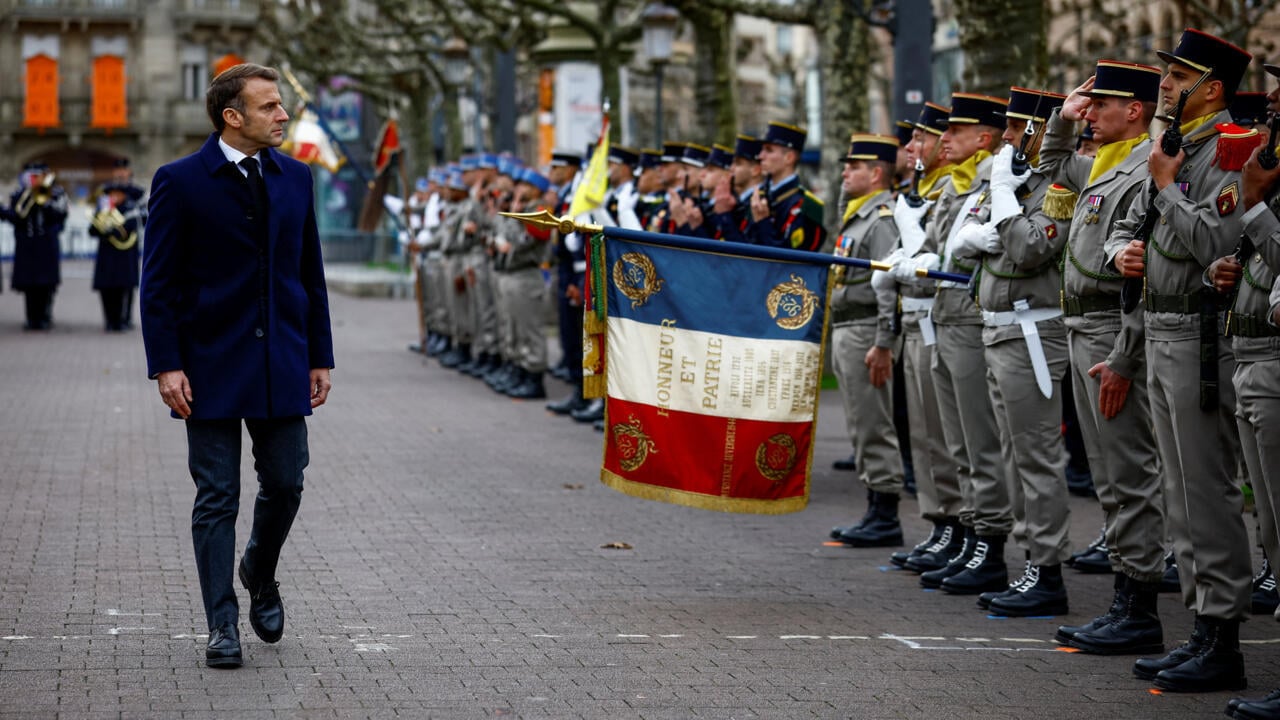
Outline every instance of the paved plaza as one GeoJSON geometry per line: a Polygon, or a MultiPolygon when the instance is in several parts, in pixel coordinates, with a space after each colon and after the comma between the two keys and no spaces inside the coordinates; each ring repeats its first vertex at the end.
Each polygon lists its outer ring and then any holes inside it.
{"type": "MultiPolygon", "coordinates": [[[[1112,578],[1066,572],[1073,613],[1061,618],[993,620],[967,599],[921,590],[915,575],[887,568],[888,551],[825,546],[828,528],[861,514],[863,499],[853,474],[830,469],[850,449],[837,396],[823,396],[809,508],[779,517],[719,514],[630,498],[598,483],[602,434],[545,412],[542,402],[514,402],[404,349],[417,330],[411,301],[332,296],[336,367],[331,399],[309,422],[311,459],[300,513],[281,562],[279,581],[288,616],[284,641],[265,646],[247,626],[247,596],[240,590],[245,667],[228,672],[203,666],[205,632],[189,529],[193,486],[186,468],[183,424],[169,418],[146,372],[140,332],[105,335],[87,261],[66,262],[51,334],[23,333],[21,297],[5,287],[0,306],[0,718],[935,718],[1222,718],[1228,694],[1162,695],[1130,676],[1131,657],[1096,657],[1062,652],[1050,640],[1058,623],[1084,623],[1109,605],[1112,578]]],[[[1280,686],[1280,627],[1258,617],[1241,629],[1251,696],[1280,686]]],[[[1100,528],[1096,502],[1071,498],[1073,545],[1083,548],[1100,528]]],[[[1168,644],[1186,639],[1192,620],[1174,594],[1159,598],[1168,644]]],[[[247,535],[254,478],[245,460],[240,545],[247,535]]],[[[902,508],[911,541],[927,531],[909,500],[902,508]]],[[[1007,560],[1015,576],[1022,557],[1011,547],[1007,560]]]]}

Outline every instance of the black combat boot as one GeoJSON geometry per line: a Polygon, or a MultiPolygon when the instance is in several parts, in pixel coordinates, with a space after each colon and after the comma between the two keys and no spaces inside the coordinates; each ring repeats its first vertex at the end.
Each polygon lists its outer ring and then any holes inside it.
{"type": "Polygon", "coordinates": [[[427,357],[437,357],[451,349],[451,338],[443,334],[437,333],[433,341],[428,344],[426,351],[427,357]]]}
{"type": "Polygon", "coordinates": [[[1144,680],[1154,680],[1158,673],[1164,670],[1176,667],[1196,656],[1199,652],[1207,634],[1207,626],[1203,618],[1197,614],[1193,630],[1188,641],[1173,650],[1163,657],[1155,659],[1143,658],[1136,661],[1133,668],[1133,673],[1136,678],[1144,680]]]}
{"type": "Polygon", "coordinates": [[[507,387],[506,395],[514,399],[542,399],[546,397],[546,392],[542,373],[533,373],[522,370],[517,370],[523,380],[518,383],[507,387]]]}
{"type": "Polygon", "coordinates": [[[903,567],[907,570],[918,573],[926,573],[942,569],[960,552],[964,544],[966,530],[957,518],[953,516],[944,519],[945,526],[943,534],[936,543],[917,556],[908,559],[903,567]]]}
{"type": "Polygon", "coordinates": [[[1099,574],[1112,572],[1109,556],[1109,551],[1105,538],[1105,533],[1102,533],[1088,546],[1083,550],[1073,554],[1066,562],[1069,567],[1086,574],[1099,574]]]}
{"type": "Polygon", "coordinates": [[[841,542],[852,547],[894,547],[903,545],[903,534],[898,515],[899,495],[891,493],[876,493],[875,502],[876,512],[869,521],[860,527],[840,537],[841,542]]]}
{"type": "Polygon", "coordinates": [[[861,527],[871,519],[875,512],[874,503],[875,493],[867,487],[866,491],[867,507],[862,518],[855,522],[845,526],[836,526],[831,529],[829,536],[834,540],[839,540],[844,533],[849,532],[861,527]]]}
{"type": "Polygon", "coordinates": [[[460,343],[455,345],[452,349],[440,356],[440,363],[442,367],[449,368],[456,368],[471,361],[471,347],[469,343],[460,343]]]}
{"type": "Polygon", "coordinates": [[[508,362],[500,365],[486,374],[483,378],[484,382],[492,389],[500,394],[504,394],[507,388],[512,384],[512,380],[516,378],[519,370],[513,363],[508,362]]]}
{"type": "Polygon", "coordinates": [[[1226,714],[1237,720],[1280,720],[1280,688],[1273,691],[1263,698],[1256,700],[1250,700],[1243,698],[1232,698],[1228,703],[1226,714]]]}
{"type": "Polygon", "coordinates": [[[978,607],[984,610],[988,608],[994,599],[1016,592],[1024,583],[1030,581],[1031,569],[1033,566],[1029,558],[1030,554],[1028,550],[1026,557],[1022,574],[1016,579],[1010,582],[1008,586],[1002,590],[984,592],[980,594],[976,603],[978,607]]]}
{"type": "Polygon", "coordinates": [[[583,396],[581,385],[575,385],[571,394],[558,401],[545,404],[547,409],[558,415],[567,415],[574,411],[585,407],[588,402],[583,396]]]}
{"type": "Polygon", "coordinates": [[[1226,620],[1214,618],[1203,618],[1206,629],[1204,641],[1196,655],[1177,666],[1162,670],[1155,676],[1154,683],[1160,689],[1173,692],[1214,692],[1224,690],[1240,691],[1247,687],[1242,656],[1239,650],[1239,620],[1226,620]]]}
{"type": "Polygon", "coordinates": [[[1007,568],[1003,555],[1007,535],[995,535],[989,536],[977,535],[972,555],[963,570],[943,580],[940,586],[944,592],[957,595],[977,595],[986,591],[998,591],[1007,586],[1009,581],[1007,568]]]}
{"type": "MultiPolygon", "coordinates": [[[[1128,601],[1128,583],[1125,576],[1121,573],[1115,573],[1113,602],[1107,612],[1095,618],[1085,625],[1077,626],[1064,625],[1058,627],[1055,636],[1055,641],[1062,645],[1068,645],[1076,633],[1095,631],[1110,623],[1118,616],[1122,614],[1128,601]]],[[[1163,652],[1163,646],[1162,648],[1153,652],[1163,652]]]]}
{"type": "Polygon", "coordinates": [[[934,519],[931,534],[908,551],[900,551],[892,553],[889,561],[895,566],[901,568],[905,567],[907,561],[924,553],[941,538],[947,525],[945,519],[934,519]]]}
{"type": "Polygon", "coordinates": [[[570,416],[575,422],[584,423],[593,423],[599,419],[603,419],[605,411],[605,400],[602,398],[593,398],[583,408],[569,412],[570,416]]]}
{"type": "Polygon", "coordinates": [[[1264,554],[1263,566],[1254,578],[1252,589],[1251,604],[1251,612],[1256,615],[1272,615],[1280,604],[1280,595],[1277,591],[1277,584],[1268,560],[1264,554]]]}
{"type": "Polygon", "coordinates": [[[1104,655],[1150,654],[1164,651],[1162,624],[1159,618],[1157,605],[1158,587],[1157,583],[1144,583],[1126,577],[1124,588],[1118,593],[1116,602],[1120,602],[1123,593],[1123,605],[1114,613],[1110,623],[1092,630],[1075,633],[1068,644],[1086,653],[1104,655]]]}
{"type": "Polygon", "coordinates": [[[993,599],[989,607],[991,613],[998,616],[1013,617],[1034,617],[1060,615],[1069,613],[1067,593],[1062,579],[1060,563],[1049,565],[1030,565],[1026,571],[1026,579],[1012,592],[993,599]]]}
{"type": "Polygon", "coordinates": [[[920,583],[922,587],[933,589],[939,588],[944,580],[963,571],[973,555],[977,544],[977,538],[973,528],[964,528],[962,544],[959,550],[954,555],[950,557],[945,565],[939,569],[925,572],[920,575],[920,583]]]}

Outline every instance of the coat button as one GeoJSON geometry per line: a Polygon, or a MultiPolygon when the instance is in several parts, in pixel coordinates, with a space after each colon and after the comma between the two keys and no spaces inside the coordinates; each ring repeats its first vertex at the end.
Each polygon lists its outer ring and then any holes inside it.
{"type": "Polygon", "coordinates": [[[258,328],[256,329],[255,330],[255,337],[260,338],[264,337],[265,334],[263,330],[264,329],[258,328]]]}

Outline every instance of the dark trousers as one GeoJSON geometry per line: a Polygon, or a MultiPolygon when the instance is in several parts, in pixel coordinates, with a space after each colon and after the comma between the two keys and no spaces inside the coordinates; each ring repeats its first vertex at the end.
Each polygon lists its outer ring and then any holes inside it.
{"type": "Polygon", "coordinates": [[[133,288],[123,287],[125,288],[104,288],[99,291],[103,312],[105,329],[109,331],[122,331],[131,326],[133,288]]]}
{"type": "MultiPolygon", "coordinates": [[[[238,622],[238,606],[234,588],[235,528],[240,496],[241,421],[237,419],[187,420],[189,468],[197,489],[192,517],[192,535],[206,616],[210,629],[238,622]]],[[[250,436],[259,489],[255,502],[253,527],[243,556],[253,578],[266,583],[274,578],[281,550],[299,506],[303,487],[303,471],[309,461],[306,424],[303,417],[276,419],[244,419],[250,436]]]]}
{"type": "Polygon", "coordinates": [[[52,305],[56,286],[51,285],[47,286],[32,286],[21,289],[24,294],[27,329],[42,330],[49,329],[52,325],[52,305]]]}
{"type": "Polygon", "coordinates": [[[562,361],[568,368],[572,384],[580,385],[582,381],[582,359],[583,307],[579,305],[572,305],[564,295],[564,289],[569,284],[576,284],[580,291],[583,287],[584,276],[571,274],[566,276],[562,274],[558,306],[560,339],[563,356],[562,361]]]}

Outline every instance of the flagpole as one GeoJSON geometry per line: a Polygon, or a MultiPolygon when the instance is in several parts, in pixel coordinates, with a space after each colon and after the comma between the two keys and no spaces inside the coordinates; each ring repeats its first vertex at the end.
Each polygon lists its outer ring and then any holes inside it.
{"type": "MultiPolygon", "coordinates": [[[[569,218],[557,218],[544,210],[537,213],[499,213],[529,224],[558,228],[562,233],[573,232],[600,232],[606,237],[679,248],[822,266],[839,265],[858,268],[887,271],[893,268],[893,264],[858,258],[850,258],[815,252],[742,243],[727,242],[687,236],[682,236],[629,229],[618,226],[605,227],[594,225],[575,223],[569,218]]],[[[916,270],[919,277],[968,284],[972,278],[968,275],[938,271],[916,270]]]]}

